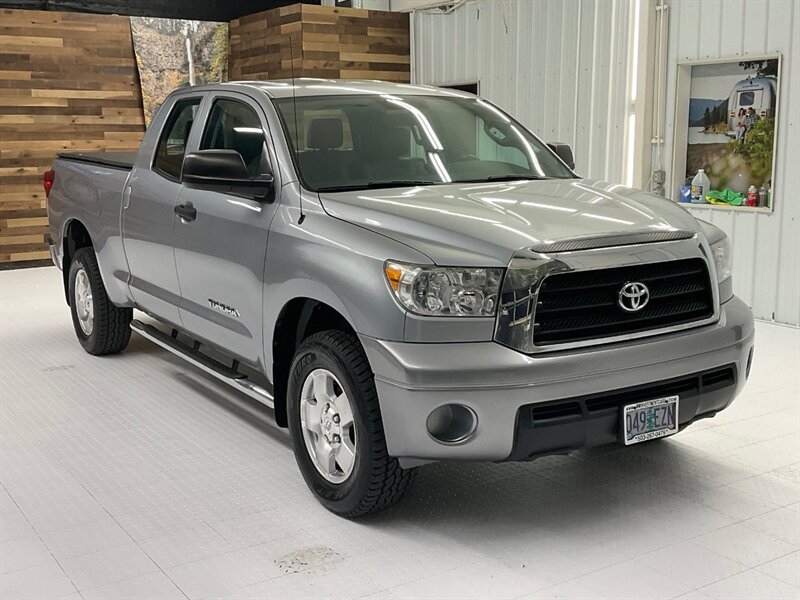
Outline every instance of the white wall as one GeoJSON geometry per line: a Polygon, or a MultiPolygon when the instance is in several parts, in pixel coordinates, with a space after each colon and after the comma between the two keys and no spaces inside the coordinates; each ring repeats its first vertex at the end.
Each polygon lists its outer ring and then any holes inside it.
{"type": "MultiPolygon", "coordinates": [[[[404,11],[410,11],[414,9],[427,7],[439,0],[361,0],[361,8],[365,9],[374,10],[395,11],[399,12],[404,11]]],[[[444,3],[444,0],[439,3],[444,3]]]]}
{"type": "Polygon", "coordinates": [[[678,61],[777,52],[782,53],[780,104],[773,198],[775,210],[772,214],[745,213],[727,209],[689,208],[695,215],[713,223],[725,230],[734,243],[734,291],[751,305],[757,318],[795,324],[800,324],[800,168],[800,141],[798,137],[800,122],[800,2],[790,0],[670,0],[668,79],[664,162],[668,181],[672,179],[671,167],[676,78],[678,61]]]}
{"type": "Polygon", "coordinates": [[[627,71],[627,46],[630,2],[618,0],[572,0],[565,2],[546,0],[479,0],[467,3],[450,14],[425,14],[418,12],[413,15],[414,78],[417,83],[445,84],[479,81],[481,95],[513,114],[544,140],[570,143],[575,154],[577,171],[586,176],[621,182],[623,175],[624,129],[627,71]]]}
{"type": "MultiPolygon", "coordinates": [[[[416,12],[412,17],[415,82],[439,84],[480,81],[480,94],[505,108],[547,141],[569,142],[575,150],[577,171],[584,176],[623,182],[624,124],[627,107],[626,97],[629,14],[632,4],[627,0],[479,0],[467,3],[446,16],[416,12]]],[[[800,93],[800,0],[670,0],[666,109],[667,125],[662,163],[670,182],[676,70],[678,60],[780,51],[783,56],[781,96],[773,214],[736,213],[729,210],[692,208],[693,213],[722,227],[733,240],[735,249],[734,283],[736,293],[752,306],[758,318],[800,325],[800,141],[798,137],[800,93]]],[[[653,69],[640,69],[640,74],[652,85],[653,69]]]]}

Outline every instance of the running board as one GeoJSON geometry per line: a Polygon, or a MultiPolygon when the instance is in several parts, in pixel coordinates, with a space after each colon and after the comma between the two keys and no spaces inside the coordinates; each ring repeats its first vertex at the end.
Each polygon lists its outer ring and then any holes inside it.
{"type": "Polygon", "coordinates": [[[193,348],[179,341],[176,337],[168,335],[155,327],[133,319],[130,326],[133,331],[137,333],[221,381],[274,410],[274,398],[267,390],[253,382],[244,375],[204,354],[200,353],[197,347],[193,348]]]}

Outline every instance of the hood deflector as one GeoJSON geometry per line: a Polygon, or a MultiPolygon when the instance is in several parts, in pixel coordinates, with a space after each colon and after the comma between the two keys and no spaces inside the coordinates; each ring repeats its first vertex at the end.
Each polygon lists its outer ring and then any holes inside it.
{"type": "Polygon", "coordinates": [[[683,240],[695,237],[695,232],[684,230],[668,230],[664,231],[648,231],[581,238],[577,238],[538,244],[525,248],[530,251],[544,254],[576,251],[610,247],[683,240]]]}

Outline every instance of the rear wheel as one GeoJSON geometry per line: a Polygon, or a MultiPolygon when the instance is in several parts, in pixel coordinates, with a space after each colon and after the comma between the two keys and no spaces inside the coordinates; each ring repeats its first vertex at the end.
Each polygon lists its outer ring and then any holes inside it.
{"type": "Polygon", "coordinates": [[[69,276],[69,299],[74,328],[79,341],[87,352],[94,355],[103,355],[121,352],[127,346],[131,334],[130,325],[132,318],[132,308],[119,308],[109,301],[99,270],[96,257],[91,247],[76,250],[70,265],[69,276]]]}
{"type": "Polygon", "coordinates": [[[326,508],[344,517],[352,518],[384,510],[400,500],[413,480],[414,471],[402,469],[396,459],[388,455],[373,376],[364,352],[354,335],[341,331],[329,330],[312,335],[302,343],[295,356],[291,367],[287,403],[289,425],[297,463],[308,486],[326,508]]]}

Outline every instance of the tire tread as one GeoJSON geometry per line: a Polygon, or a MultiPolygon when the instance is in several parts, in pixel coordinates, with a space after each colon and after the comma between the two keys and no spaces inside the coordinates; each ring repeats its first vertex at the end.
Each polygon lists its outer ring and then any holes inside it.
{"type": "MultiPolygon", "coordinates": [[[[81,339],[82,344],[88,353],[99,356],[119,353],[127,347],[131,336],[130,324],[134,313],[131,308],[116,307],[109,299],[99,269],[96,256],[92,248],[85,247],[76,251],[72,263],[80,262],[85,268],[91,284],[95,311],[94,328],[91,336],[85,340],[81,339]]],[[[70,308],[74,311],[72,295],[70,294],[70,308]]],[[[76,323],[76,333],[78,328],[76,323]]]]}
{"type": "Polygon", "coordinates": [[[349,332],[338,330],[325,330],[312,335],[304,341],[304,346],[320,346],[332,352],[343,362],[350,372],[360,392],[360,399],[366,411],[367,418],[371,424],[371,437],[368,441],[371,446],[373,460],[368,478],[367,489],[356,506],[340,515],[347,518],[354,518],[382,511],[396,504],[404,495],[416,477],[416,469],[403,469],[396,458],[388,454],[374,377],[363,349],[355,336],[349,332]]]}

